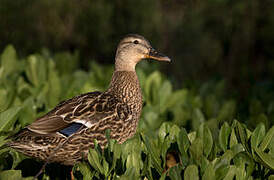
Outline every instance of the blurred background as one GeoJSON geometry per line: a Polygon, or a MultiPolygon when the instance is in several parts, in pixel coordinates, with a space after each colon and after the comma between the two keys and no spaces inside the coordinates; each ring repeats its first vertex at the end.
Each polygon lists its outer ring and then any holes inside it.
{"type": "MultiPolygon", "coordinates": [[[[88,72],[91,63],[95,61],[100,64],[113,64],[117,44],[122,37],[130,32],[140,34],[147,38],[156,49],[172,58],[172,64],[160,63],[147,63],[154,69],[160,69],[171,82],[175,89],[186,88],[199,92],[202,97],[204,91],[212,91],[210,84],[219,84],[222,89],[221,94],[226,98],[236,99],[238,109],[234,117],[240,116],[244,118],[246,114],[252,113],[274,115],[274,0],[255,0],[249,1],[227,0],[143,0],[133,1],[119,0],[115,1],[103,0],[38,0],[22,0],[16,1],[0,0],[0,52],[9,44],[13,44],[20,58],[35,53],[45,53],[52,54],[65,51],[79,56],[79,60],[74,66],[88,72]]],[[[214,97],[207,97],[208,102],[214,102],[214,97]]],[[[270,119],[270,124],[274,122],[270,119]]]]}

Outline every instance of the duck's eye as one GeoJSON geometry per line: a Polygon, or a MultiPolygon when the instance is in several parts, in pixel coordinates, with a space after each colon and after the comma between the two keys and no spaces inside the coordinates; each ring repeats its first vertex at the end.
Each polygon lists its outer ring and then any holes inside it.
{"type": "Polygon", "coordinates": [[[137,44],[139,44],[139,42],[140,41],[136,40],[132,43],[137,44]]]}

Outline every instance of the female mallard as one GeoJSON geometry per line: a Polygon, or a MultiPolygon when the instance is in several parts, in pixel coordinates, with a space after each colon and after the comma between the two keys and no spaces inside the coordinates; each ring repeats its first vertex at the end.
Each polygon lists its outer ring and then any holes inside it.
{"type": "Polygon", "coordinates": [[[104,92],[92,92],[80,95],[68,100],[64,101],[57,105],[54,109],[38,119],[15,135],[7,145],[21,152],[26,155],[34,157],[45,161],[58,162],[67,165],[72,165],[83,157],[86,160],[89,148],[94,146],[93,138],[97,140],[99,145],[103,148],[107,142],[105,135],[105,130],[110,129],[110,137],[122,143],[135,134],[136,129],[140,116],[142,108],[142,95],[138,78],[135,71],[136,64],[143,59],[149,58],[161,61],[171,61],[168,57],[155,51],[144,37],[135,34],[131,34],[122,39],[119,44],[116,52],[115,65],[115,69],[108,89],[104,92]]]}

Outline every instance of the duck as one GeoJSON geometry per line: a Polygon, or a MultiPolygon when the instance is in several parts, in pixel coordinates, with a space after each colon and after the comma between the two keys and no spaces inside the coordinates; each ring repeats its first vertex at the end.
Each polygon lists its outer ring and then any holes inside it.
{"type": "Polygon", "coordinates": [[[107,144],[106,130],[110,130],[109,134],[111,139],[115,139],[120,144],[124,142],[135,134],[139,119],[141,114],[143,101],[140,84],[135,70],[136,64],[142,60],[147,59],[170,62],[171,60],[169,57],[155,50],[148,41],[143,36],[136,34],[128,34],[119,43],[116,51],[114,72],[108,88],[103,92],[98,91],[85,93],[61,102],[53,109],[41,117],[37,118],[34,122],[27,126],[11,137],[7,145],[11,148],[26,155],[40,160],[58,163],[71,166],[83,159],[87,159],[89,148],[94,148],[95,139],[102,150],[107,144]]]}

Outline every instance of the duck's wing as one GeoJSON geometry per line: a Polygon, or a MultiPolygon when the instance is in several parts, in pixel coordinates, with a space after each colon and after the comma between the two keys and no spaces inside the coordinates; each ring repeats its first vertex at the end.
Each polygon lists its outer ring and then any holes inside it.
{"type": "Polygon", "coordinates": [[[85,114],[91,113],[95,110],[93,110],[94,102],[97,102],[97,99],[103,94],[100,92],[93,92],[89,93],[83,94],[62,102],[57,105],[56,107],[45,115],[37,119],[31,124],[26,128],[30,130],[31,131],[40,134],[52,134],[69,127],[70,126],[74,126],[75,128],[75,123],[80,123],[84,124],[91,123],[88,119],[83,120],[85,114]]]}
{"type": "Polygon", "coordinates": [[[103,124],[111,120],[115,121],[119,119],[125,121],[130,120],[131,116],[130,108],[118,98],[106,93],[95,92],[82,95],[76,97],[61,103],[54,109],[44,116],[38,119],[26,128],[31,131],[40,134],[47,134],[56,135],[57,132],[62,134],[68,137],[69,136],[74,133],[80,128],[89,128],[93,126],[97,123],[101,123],[103,124]]]}

